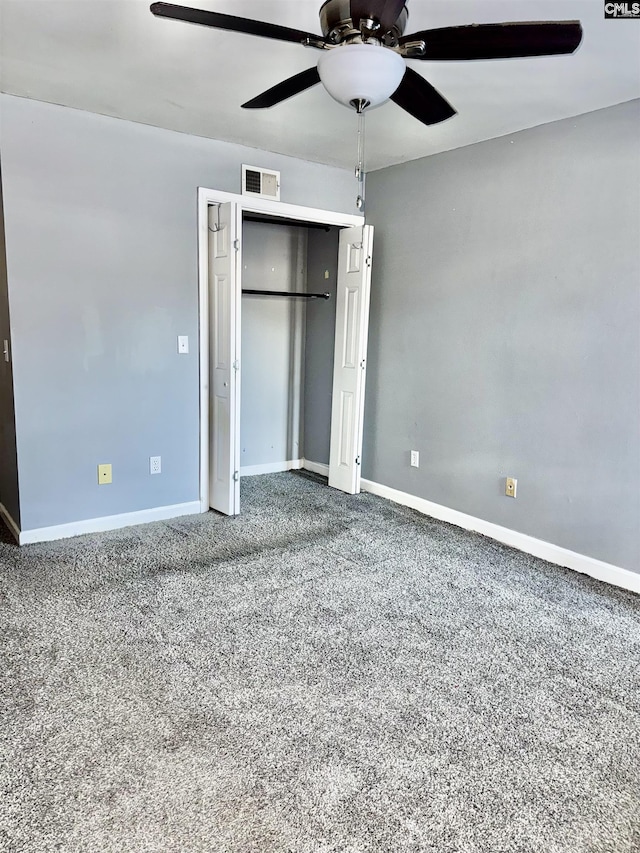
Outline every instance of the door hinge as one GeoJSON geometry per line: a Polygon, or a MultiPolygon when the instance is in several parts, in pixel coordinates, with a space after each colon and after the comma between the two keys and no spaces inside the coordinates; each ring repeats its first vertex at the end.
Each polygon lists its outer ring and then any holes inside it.
{"type": "Polygon", "coordinates": [[[367,256],[366,261],[366,266],[370,268],[372,264],[372,258],[371,256],[367,256]]]}
{"type": "Polygon", "coordinates": [[[237,238],[233,240],[233,248],[236,250],[234,251],[239,251],[240,247],[240,240],[237,238]]]}
{"type": "Polygon", "coordinates": [[[366,361],[365,359],[362,359],[361,364],[361,369],[363,370],[365,369],[366,361]]]}
{"type": "Polygon", "coordinates": [[[355,464],[359,466],[361,464],[361,460],[359,455],[355,460],[355,464]]]}
{"type": "Polygon", "coordinates": [[[238,360],[237,360],[233,362],[233,366],[232,364],[234,370],[237,371],[240,369],[240,364],[238,360]]]}
{"type": "Polygon", "coordinates": [[[238,482],[240,478],[239,471],[234,471],[233,476],[233,480],[234,482],[238,482]]]}

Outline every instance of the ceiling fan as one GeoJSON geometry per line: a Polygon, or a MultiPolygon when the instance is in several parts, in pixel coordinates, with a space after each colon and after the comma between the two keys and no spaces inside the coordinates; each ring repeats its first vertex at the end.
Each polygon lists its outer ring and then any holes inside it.
{"type": "Polygon", "coordinates": [[[283,81],[243,104],[242,108],[253,109],[271,107],[321,82],[333,98],[361,113],[390,99],[424,124],[432,125],[454,116],[457,112],[428,81],[406,65],[405,60],[452,61],[544,56],[573,53],[582,41],[582,28],[579,21],[527,22],[454,26],[424,30],[404,35],[408,17],[407,0],[325,0],[320,9],[322,36],[280,25],[162,2],[153,2],[150,8],[154,15],[257,36],[296,43],[324,51],[316,65],[283,81]]]}

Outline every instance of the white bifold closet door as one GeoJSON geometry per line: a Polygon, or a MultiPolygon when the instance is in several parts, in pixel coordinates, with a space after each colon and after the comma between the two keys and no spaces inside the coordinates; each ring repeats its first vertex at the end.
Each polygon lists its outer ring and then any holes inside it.
{"type": "Polygon", "coordinates": [[[240,303],[237,281],[236,243],[238,227],[235,205],[228,203],[209,206],[209,263],[208,274],[209,330],[209,503],[212,508],[227,515],[238,515],[240,508],[239,477],[239,378],[238,374],[240,303]]]}
{"type": "Polygon", "coordinates": [[[373,241],[373,227],[365,225],[342,229],[339,238],[335,343],[329,475],[329,485],[354,495],[360,491],[364,404],[371,270],[371,257],[373,241]]]}

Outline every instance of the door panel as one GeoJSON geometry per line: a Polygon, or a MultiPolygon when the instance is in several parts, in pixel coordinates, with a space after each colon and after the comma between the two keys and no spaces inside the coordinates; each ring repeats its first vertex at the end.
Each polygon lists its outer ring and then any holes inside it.
{"type": "Polygon", "coordinates": [[[344,344],[342,360],[342,368],[357,368],[358,353],[357,351],[358,343],[358,317],[359,289],[352,287],[347,287],[346,292],[346,306],[344,314],[344,344]]]}
{"type": "Polygon", "coordinates": [[[360,459],[362,447],[365,379],[373,226],[357,226],[341,230],[339,245],[333,389],[329,485],[352,494],[360,492],[360,459]]]}
{"type": "Polygon", "coordinates": [[[239,513],[239,483],[235,476],[238,447],[237,438],[239,392],[237,374],[233,364],[237,362],[239,303],[236,282],[236,261],[234,244],[237,229],[234,208],[230,203],[209,206],[209,321],[210,337],[209,376],[210,438],[209,503],[212,508],[227,515],[239,513]]]}

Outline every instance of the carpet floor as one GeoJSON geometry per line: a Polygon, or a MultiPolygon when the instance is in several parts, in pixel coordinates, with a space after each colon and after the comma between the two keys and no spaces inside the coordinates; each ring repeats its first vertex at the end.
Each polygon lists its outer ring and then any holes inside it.
{"type": "Polygon", "coordinates": [[[421,853],[632,853],[640,852],[640,598],[370,495],[349,497],[326,487],[320,478],[302,472],[247,478],[242,482],[243,515],[234,519],[208,514],[18,549],[0,533],[1,680],[0,850],[15,853],[421,853]]]}

